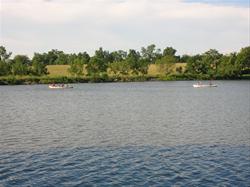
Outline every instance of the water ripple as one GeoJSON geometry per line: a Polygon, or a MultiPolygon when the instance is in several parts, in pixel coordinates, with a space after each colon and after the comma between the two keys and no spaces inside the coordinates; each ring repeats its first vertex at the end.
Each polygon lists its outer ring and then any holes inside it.
{"type": "Polygon", "coordinates": [[[0,186],[16,186],[20,187],[25,186],[118,186],[235,186],[250,186],[250,146],[229,146],[223,145],[215,146],[189,145],[187,146],[161,147],[143,146],[113,147],[96,147],[65,149],[61,148],[57,149],[49,149],[46,151],[34,152],[30,151],[24,152],[0,152],[0,186]]]}

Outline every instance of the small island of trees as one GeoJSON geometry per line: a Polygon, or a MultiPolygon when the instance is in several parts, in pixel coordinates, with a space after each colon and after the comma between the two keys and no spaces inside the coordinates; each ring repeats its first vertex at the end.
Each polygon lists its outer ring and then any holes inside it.
{"type": "Polygon", "coordinates": [[[12,53],[7,51],[4,46],[0,46],[0,84],[21,84],[44,83],[60,83],[89,82],[103,82],[126,81],[162,80],[185,80],[208,79],[249,79],[250,75],[250,46],[242,48],[238,53],[222,54],[215,49],[210,49],[202,54],[192,55],[184,55],[180,56],[176,55],[177,50],[172,47],[167,47],[162,50],[158,48],[153,44],[146,47],[142,47],[140,52],[133,49],[127,51],[121,50],[110,52],[101,48],[95,51],[94,55],[90,56],[87,52],[83,52],[67,54],[62,51],[54,49],[45,53],[34,53],[32,59],[25,55],[16,55],[11,59],[12,53]],[[66,68],[67,75],[59,73],[55,76],[50,70],[52,66],[57,68],[62,67],[66,68]]]}

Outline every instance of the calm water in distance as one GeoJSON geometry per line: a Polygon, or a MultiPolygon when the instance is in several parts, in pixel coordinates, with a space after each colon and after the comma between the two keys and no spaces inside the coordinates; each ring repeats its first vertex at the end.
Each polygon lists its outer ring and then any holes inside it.
{"type": "Polygon", "coordinates": [[[171,82],[116,83],[82,84],[75,84],[73,89],[55,90],[48,89],[48,85],[16,86],[0,86],[0,186],[142,186],[250,186],[250,81],[214,81],[219,87],[198,89],[192,87],[193,81],[173,81],[171,82]]]}

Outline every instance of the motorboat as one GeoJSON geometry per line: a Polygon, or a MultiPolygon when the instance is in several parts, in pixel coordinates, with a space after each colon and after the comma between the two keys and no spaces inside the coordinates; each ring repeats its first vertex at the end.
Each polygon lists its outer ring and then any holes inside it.
{"type": "Polygon", "coordinates": [[[62,89],[73,88],[73,86],[66,84],[50,84],[49,87],[51,89],[62,89]]]}
{"type": "Polygon", "coordinates": [[[211,84],[206,85],[204,84],[200,85],[198,84],[194,84],[193,87],[196,88],[210,87],[217,87],[217,85],[213,84],[209,85],[211,84]]]}
{"type": "Polygon", "coordinates": [[[193,84],[194,89],[195,88],[199,88],[210,87],[217,87],[217,85],[215,84],[209,83],[211,84],[201,84],[200,82],[196,84],[193,84]]]}

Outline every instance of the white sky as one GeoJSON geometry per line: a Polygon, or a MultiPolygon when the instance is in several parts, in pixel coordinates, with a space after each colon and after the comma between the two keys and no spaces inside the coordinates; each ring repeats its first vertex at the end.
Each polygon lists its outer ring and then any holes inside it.
{"type": "Polygon", "coordinates": [[[202,53],[211,48],[217,49],[223,53],[227,53],[240,50],[240,48],[250,45],[250,10],[249,6],[240,6],[232,4],[218,4],[210,3],[189,2],[178,0],[1,0],[0,11],[1,20],[0,45],[4,45],[7,49],[15,54],[26,54],[30,56],[35,52],[46,52],[52,49],[62,50],[66,53],[87,51],[91,54],[100,47],[110,51],[122,49],[124,50],[133,49],[140,50],[141,46],[145,46],[155,43],[157,47],[162,49],[168,46],[171,46],[177,49],[178,54],[193,54],[202,53]]]}

